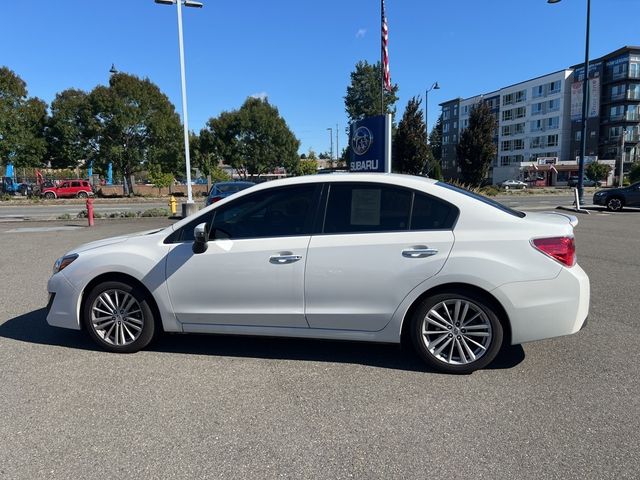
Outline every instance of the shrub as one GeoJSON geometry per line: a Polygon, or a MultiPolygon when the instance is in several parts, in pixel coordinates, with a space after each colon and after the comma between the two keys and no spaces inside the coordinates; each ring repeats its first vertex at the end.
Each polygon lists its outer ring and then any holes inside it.
{"type": "Polygon", "coordinates": [[[153,208],[144,211],[140,213],[141,218],[142,217],[160,217],[169,216],[170,214],[169,210],[164,208],[153,208]]]}
{"type": "Polygon", "coordinates": [[[629,181],[632,183],[636,183],[634,182],[640,181],[640,162],[637,162],[633,164],[629,173],[629,181]]]}

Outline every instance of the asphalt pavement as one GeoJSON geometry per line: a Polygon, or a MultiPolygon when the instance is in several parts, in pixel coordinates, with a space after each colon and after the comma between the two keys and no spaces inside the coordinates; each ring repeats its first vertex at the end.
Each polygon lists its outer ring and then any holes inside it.
{"type": "MultiPolygon", "coordinates": [[[[95,239],[169,224],[167,219],[103,220],[90,230],[82,222],[0,223],[0,264],[4,279],[0,303],[0,479],[211,478],[464,478],[637,479],[640,466],[640,384],[638,380],[640,304],[640,212],[582,214],[576,230],[578,261],[591,277],[592,301],[588,326],[577,335],[507,348],[490,368],[465,376],[443,375],[427,370],[413,353],[394,346],[322,341],[209,336],[165,336],[148,350],[133,355],[115,355],[96,350],[83,333],[52,328],[45,323],[46,284],[54,259],[75,245],[95,239]]],[[[214,271],[210,277],[193,281],[217,282],[214,271]]]]}

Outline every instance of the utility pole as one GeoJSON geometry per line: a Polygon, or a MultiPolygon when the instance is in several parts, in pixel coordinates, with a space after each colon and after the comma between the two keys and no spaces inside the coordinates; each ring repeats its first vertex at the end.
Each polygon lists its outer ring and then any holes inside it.
{"type": "Polygon", "coordinates": [[[336,127],[336,164],[338,163],[340,159],[339,140],[339,126],[337,122],[336,127]]]}
{"type": "Polygon", "coordinates": [[[333,129],[330,127],[326,130],[330,132],[330,161],[333,162],[333,129]]]}

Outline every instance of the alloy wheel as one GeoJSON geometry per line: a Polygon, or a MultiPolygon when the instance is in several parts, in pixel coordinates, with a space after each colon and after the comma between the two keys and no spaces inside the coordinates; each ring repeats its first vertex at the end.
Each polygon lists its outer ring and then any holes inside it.
{"type": "Polygon", "coordinates": [[[421,339],[429,352],[438,360],[449,365],[463,365],[475,362],[485,355],[489,348],[493,337],[493,332],[489,318],[483,310],[477,304],[465,299],[448,299],[435,304],[427,313],[421,322],[421,339]]]}
{"type": "Polygon", "coordinates": [[[118,346],[128,345],[136,341],[142,332],[145,320],[141,306],[134,296],[127,292],[117,289],[111,289],[103,292],[95,298],[91,306],[91,325],[98,336],[107,344],[118,346]]]}

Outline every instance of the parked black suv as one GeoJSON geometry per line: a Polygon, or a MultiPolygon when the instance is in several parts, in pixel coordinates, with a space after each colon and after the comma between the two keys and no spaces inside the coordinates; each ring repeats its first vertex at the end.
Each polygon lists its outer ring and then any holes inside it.
{"type": "Polygon", "coordinates": [[[601,205],[606,206],[608,210],[615,211],[620,211],[624,206],[633,207],[640,207],[640,181],[627,187],[621,188],[604,189],[596,192],[593,198],[593,203],[596,205],[601,205]]]}

